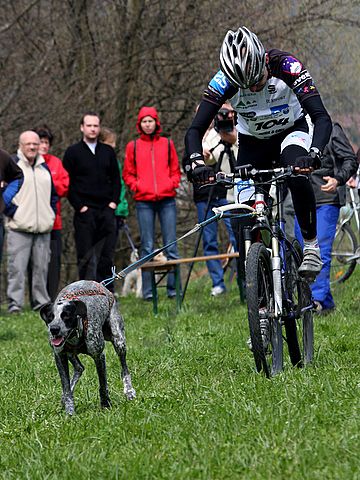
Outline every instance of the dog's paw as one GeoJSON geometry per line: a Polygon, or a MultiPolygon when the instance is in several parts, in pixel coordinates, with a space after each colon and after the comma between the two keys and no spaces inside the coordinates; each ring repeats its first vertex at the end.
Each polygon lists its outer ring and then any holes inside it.
{"type": "Polygon", "coordinates": [[[108,409],[110,409],[112,406],[110,399],[105,399],[101,401],[101,408],[108,409]]]}
{"type": "Polygon", "coordinates": [[[65,413],[70,416],[76,415],[75,414],[75,408],[73,403],[70,403],[65,401],[64,404],[65,409],[65,413]]]}
{"type": "Polygon", "coordinates": [[[136,393],[134,388],[132,387],[128,388],[124,388],[124,393],[128,400],[132,400],[136,398],[136,393]]]}

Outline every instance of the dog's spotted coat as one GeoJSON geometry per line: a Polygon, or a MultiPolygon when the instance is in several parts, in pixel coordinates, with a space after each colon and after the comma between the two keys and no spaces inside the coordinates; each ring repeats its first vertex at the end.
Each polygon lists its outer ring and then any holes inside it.
{"type": "Polygon", "coordinates": [[[75,413],[73,396],[74,388],[85,368],[79,360],[78,353],[89,354],[94,360],[99,378],[101,407],[110,407],[111,404],[108,391],[104,350],[105,340],[111,341],[118,356],[122,367],[121,374],[124,386],[124,392],[128,399],[133,399],[135,394],[126,362],[126,347],[124,325],[124,321],[118,310],[113,294],[102,285],[94,281],[88,281],[82,280],[66,286],[58,295],[54,303],[49,303],[41,308],[40,314],[48,327],[50,345],[53,349],[55,360],[62,384],[62,399],[66,413],[71,415],[75,413]],[[74,371],[73,377],[70,379],[68,360],[73,365],[74,371]]]}

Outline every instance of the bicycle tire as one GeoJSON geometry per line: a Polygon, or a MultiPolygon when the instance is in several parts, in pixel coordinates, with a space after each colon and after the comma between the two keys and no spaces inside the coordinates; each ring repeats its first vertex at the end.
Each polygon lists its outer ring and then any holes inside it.
{"type": "Polygon", "coordinates": [[[348,261],[349,256],[355,255],[358,245],[356,236],[349,224],[345,223],[338,228],[337,229],[332,249],[331,257],[330,280],[330,284],[343,283],[351,276],[356,266],[356,260],[348,261]]]}
{"type": "Polygon", "coordinates": [[[262,243],[253,243],[249,250],[246,261],[246,287],[248,318],[251,342],[251,347],[253,354],[257,372],[263,371],[268,378],[279,372],[283,369],[282,331],[280,319],[276,319],[274,315],[274,299],[272,274],[270,253],[262,243]],[[264,343],[261,328],[264,328],[267,319],[267,336],[268,340],[264,343]]]}
{"type": "Polygon", "coordinates": [[[295,239],[292,243],[292,248],[288,247],[286,253],[285,291],[286,313],[284,319],[286,338],[289,354],[292,365],[300,368],[313,361],[314,349],[313,307],[311,290],[308,282],[298,274],[298,269],[302,261],[303,253],[300,245],[295,239]]]}

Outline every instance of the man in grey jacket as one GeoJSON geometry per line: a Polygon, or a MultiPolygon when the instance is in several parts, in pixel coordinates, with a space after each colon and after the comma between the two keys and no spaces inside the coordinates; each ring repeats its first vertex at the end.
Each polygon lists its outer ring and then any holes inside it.
{"type": "Polygon", "coordinates": [[[47,280],[48,265],[50,256],[50,233],[54,224],[57,197],[50,172],[43,157],[38,154],[40,142],[39,136],[34,131],[24,131],[19,138],[19,148],[14,159],[23,172],[24,178],[23,183],[18,191],[14,190],[9,191],[11,184],[5,189],[3,196],[5,201],[5,214],[8,218],[7,248],[8,258],[8,283],[7,292],[9,313],[20,313],[24,305],[25,289],[25,280],[28,266],[30,259],[32,269],[31,294],[34,310],[38,310],[43,305],[50,301],[46,286],[47,280]]]}
{"type": "MultiPolygon", "coordinates": [[[[349,141],[342,128],[338,123],[334,123],[330,141],[324,149],[321,168],[312,173],[311,178],[316,200],[317,212],[316,210],[318,237],[323,266],[321,271],[312,285],[312,291],[314,299],[317,305],[317,313],[322,314],[330,313],[336,307],[330,289],[330,277],[331,255],[332,247],[336,231],[336,226],[339,215],[340,207],[345,204],[346,198],[346,183],[356,172],[358,167],[355,154],[349,141]]],[[[296,224],[296,238],[301,239],[300,229],[296,224]]]]}

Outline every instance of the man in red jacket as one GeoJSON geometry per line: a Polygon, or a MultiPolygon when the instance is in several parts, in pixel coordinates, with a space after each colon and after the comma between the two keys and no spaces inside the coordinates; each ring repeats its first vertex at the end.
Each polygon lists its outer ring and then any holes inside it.
{"type": "MultiPolygon", "coordinates": [[[[141,239],[141,253],[142,257],[154,251],[155,225],[155,218],[158,214],[164,244],[170,243],[176,239],[176,205],[175,201],[176,189],[179,185],[181,176],[177,154],[172,140],[160,136],[161,126],[156,109],[152,107],[142,107],[139,112],[136,127],[140,135],[139,139],[129,142],[126,147],[123,174],[124,181],[131,191],[136,202],[136,209],[141,239]]],[[[151,272],[143,273],[143,299],[152,300],[151,279],[151,272]]],[[[168,297],[173,298],[176,294],[174,273],[170,273],[168,277],[167,290],[168,297]]],[[[167,249],[165,253],[168,259],[174,259],[179,258],[176,244],[167,249]]]]}
{"type": "Polygon", "coordinates": [[[50,251],[50,259],[48,272],[47,287],[51,301],[54,301],[57,296],[60,278],[62,245],[61,236],[62,225],[61,210],[61,203],[60,198],[67,196],[69,185],[69,176],[63,165],[61,160],[57,157],[49,153],[50,148],[53,142],[53,135],[50,129],[45,125],[34,130],[40,136],[40,142],[39,153],[43,156],[50,171],[56,192],[59,198],[56,207],[56,215],[52,232],[51,231],[50,251]]]}

